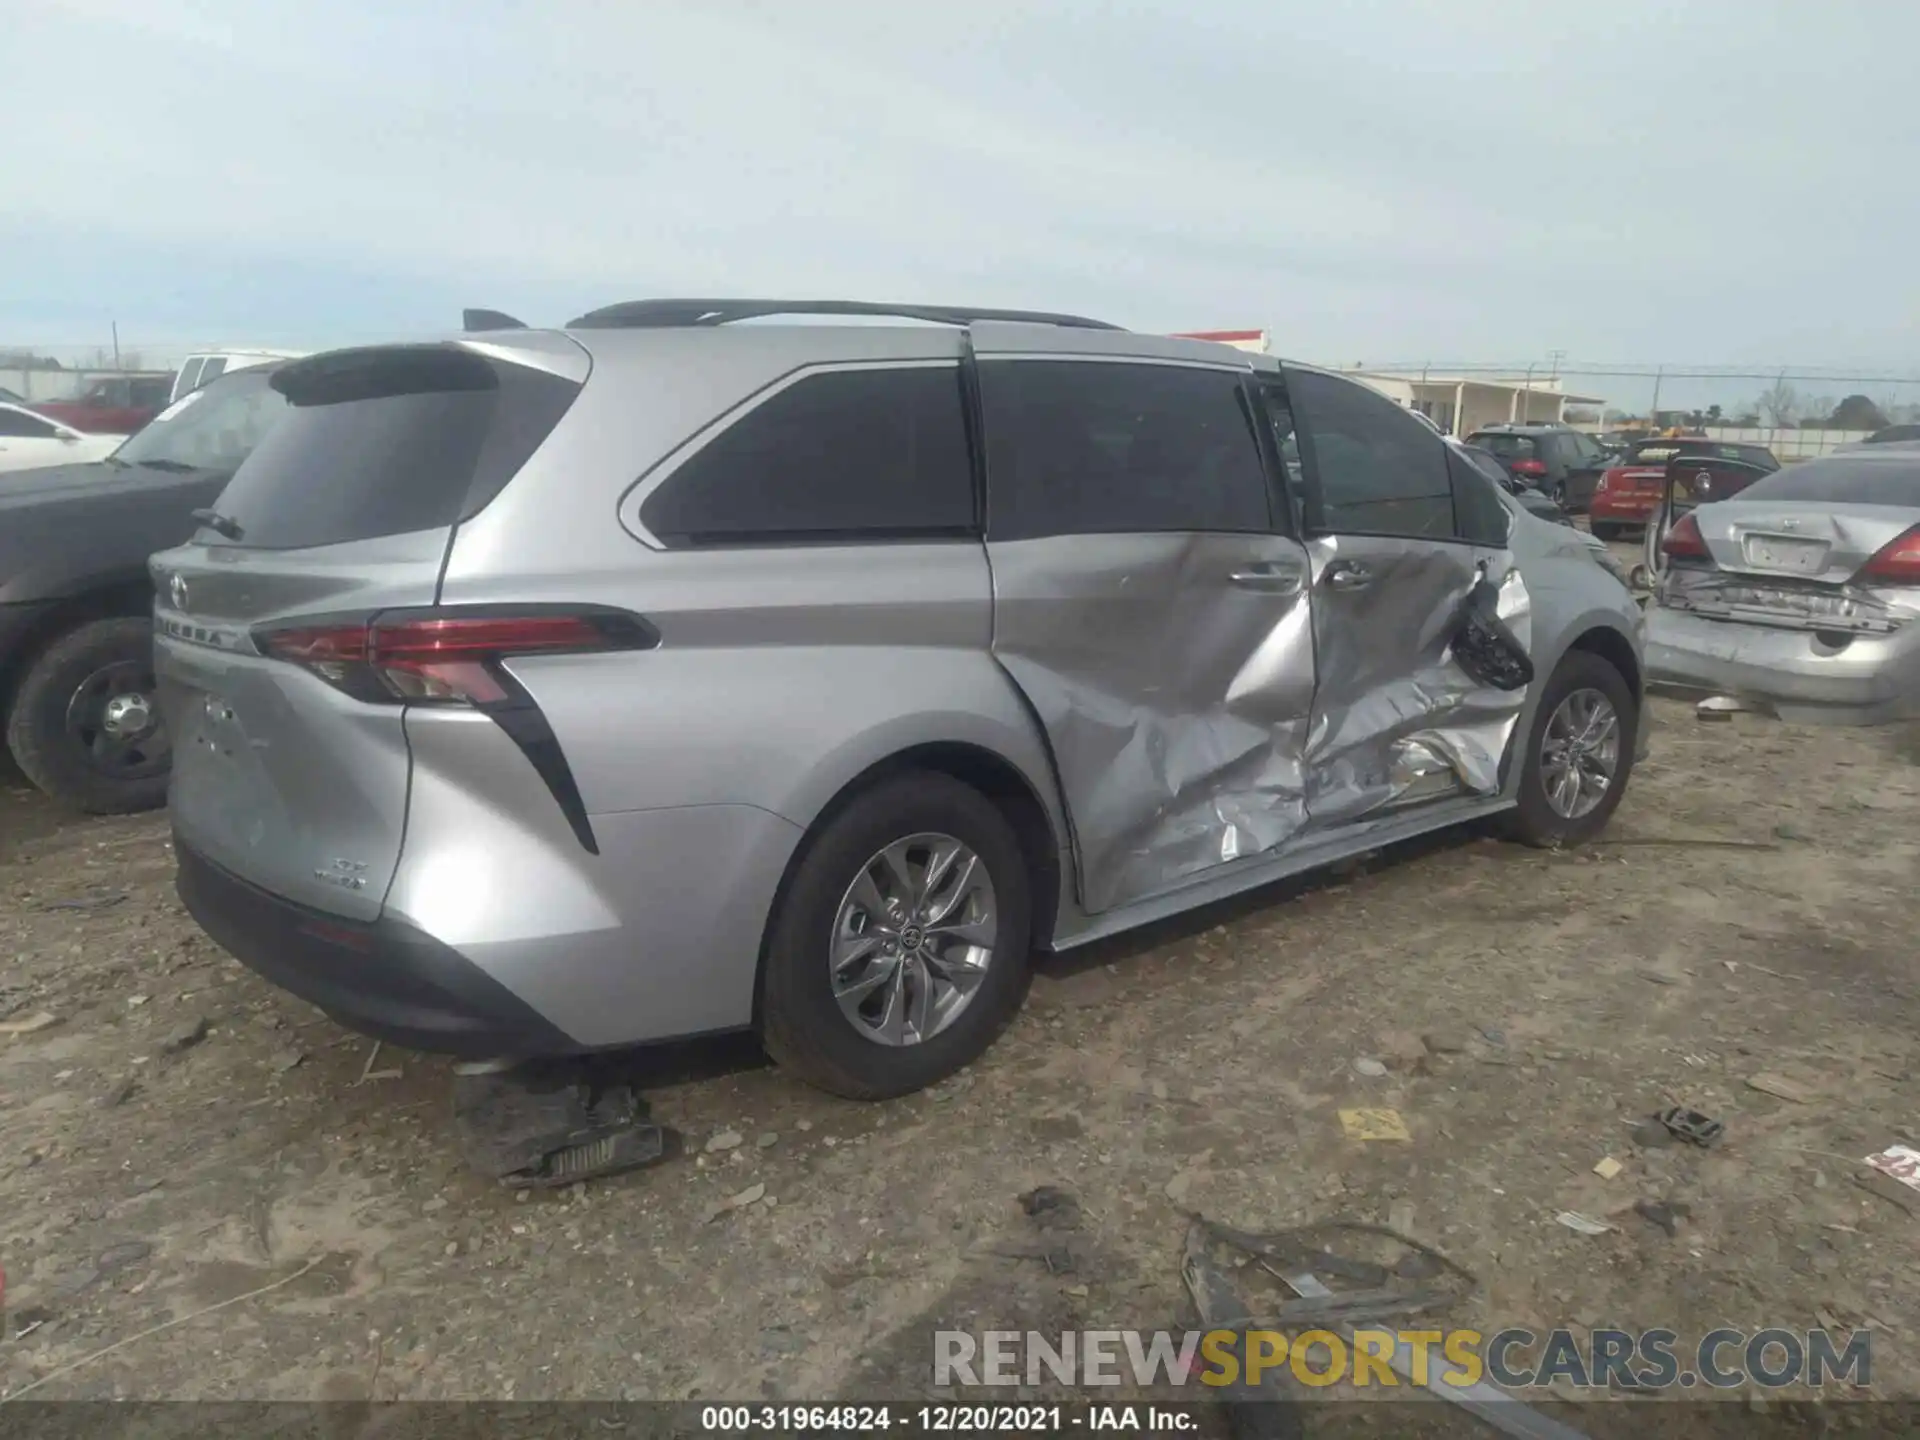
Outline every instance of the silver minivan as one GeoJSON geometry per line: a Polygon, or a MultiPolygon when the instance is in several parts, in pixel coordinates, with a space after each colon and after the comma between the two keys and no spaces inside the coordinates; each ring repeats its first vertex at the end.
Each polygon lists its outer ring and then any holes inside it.
{"type": "Polygon", "coordinates": [[[562,1055],[751,1027],[794,1074],[841,1095],[876,1098],[924,1087],[982,1053],[1022,1002],[1034,951],[1066,949],[1435,828],[1495,817],[1529,843],[1577,843],[1599,831],[1621,799],[1641,734],[1641,615],[1605,550],[1574,530],[1532,519],[1415,417],[1353,379],[1208,343],[1138,334],[1067,316],[835,302],[641,301],[594,312],[559,330],[492,328],[440,342],[329,352],[282,366],[272,381],[291,406],[185,546],[155,557],[157,672],[176,747],[172,802],[181,896],[202,927],[241,961],[354,1028],[411,1047],[484,1057],[562,1055]]]}

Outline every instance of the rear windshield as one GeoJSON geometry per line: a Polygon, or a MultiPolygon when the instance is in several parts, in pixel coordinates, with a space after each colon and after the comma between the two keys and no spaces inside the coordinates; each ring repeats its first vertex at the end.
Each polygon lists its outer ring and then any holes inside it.
{"type": "Polygon", "coordinates": [[[286,367],[275,376],[274,385],[290,402],[287,413],[236,474],[215,507],[240,528],[236,544],[257,548],[306,548],[452,526],[487,505],[557,424],[581,387],[563,377],[451,348],[420,347],[336,353],[286,367]]]}
{"type": "Polygon", "coordinates": [[[1664,465],[1678,455],[1734,460],[1775,469],[1777,464],[1771,453],[1763,448],[1703,440],[1654,439],[1637,442],[1628,449],[1622,464],[1647,466],[1664,465]]]}
{"type": "Polygon", "coordinates": [[[1739,500],[1798,501],[1843,505],[1854,504],[1920,507],[1920,456],[1895,458],[1870,454],[1817,459],[1790,465],[1759,480],[1739,493],[1739,500]]]}
{"type": "Polygon", "coordinates": [[[1535,440],[1529,437],[1503,433],[1477,434],[1471,437],[1469,443],[1484,448],[1504,460],[1512,460],[1536,458],[1538,452],[1535,440]]]}

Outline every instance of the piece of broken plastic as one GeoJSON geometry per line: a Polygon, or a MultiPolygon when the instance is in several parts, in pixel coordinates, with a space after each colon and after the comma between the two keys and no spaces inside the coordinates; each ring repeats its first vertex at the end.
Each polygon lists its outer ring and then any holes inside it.
{"type": "Polygon", "coordinates": [[[454,1122],[463,1154],[475,1169],[507,1185],[552,1188],[639,1168],[662,1160],[667,1154],[667,1131],[649,1120],[646,1103],[624,1084],[596,1086],[564,1067],[546,1070],[535,1067],[494,1074],[456,1076],[454,1088],[454,1122]]]}

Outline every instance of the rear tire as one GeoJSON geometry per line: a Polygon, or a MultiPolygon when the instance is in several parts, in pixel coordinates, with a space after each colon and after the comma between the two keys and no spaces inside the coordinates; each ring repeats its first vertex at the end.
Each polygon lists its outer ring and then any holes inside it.
{"type": "Polygon", "coordinates": [[[1582,649],[1567,652],[1549,680],[1534,716],[1522,758],[1523,769],[1517,809],[1508,816],[1505,828],[1512,839],[1540,848],[1577,845],[1592,839],[1603,830],[1623,797],[1631,772],[1642,718],[1631,688],[1618,670],[1601,656],[1582,649]],[[1618,723],[1617,752],[1609,785],[1596,806],[1582,815],[1563,815],[1549,798],[1543,758],[1548,745],[1548,732],[1564,702],[1580,692],[1597,692],[1612,708],[1618,723]]]}
{"type": "MultiPolygon", "coordinates": [[[[849,1099],[878,1100],[913,1093],[953,1073],[987,1050],[1022,1004],[1030,982],[1031,904],[1029,868],[1015,831],[997,807],[976,790],[944,774],[914,770],[885,780],[846,803],[808,840],[769,925],[762,984],[761,1025],[763,1043],[779,1065],[817,1088],[849,1099]],[[993,927],[990,956],[969,997],[946,1025],[911,1043],[887,1044],[871,1036],[836,1000],[835,952],[842,954],[844,908],[856,884],[883,850],[911,837],[949,837],[977,857],[989,881],[993,927]]],[[[840,974],[857,978],[866,966],[890,963],[877,958],[856,961],[840,974]]],[[[879,986],[872,997],[884,1002],[887,986],[879,986]]]]}
{"type": "Polygon", "coordinates": [[[1613,541],[1621,538],[1624,528],[1614,522],[1596,521],[1590,521],[1590,532],[1594,537],[1603,541],[1613,541]]]}
{"type": "MultiPolygon", "coordinates": [[[[6,725],[6,742],[19,768],[34,785],[55,800],[88,813],[106,815],[151,810],[165,804],[170,770],[170,748],[154,696],[152,626],[148,619],[128,617],[88,621],[53,641],[29,666],[13,698],[6,725]],[[125,741],[102,733],[103,718],[94,712],[118,698],[144,708],[151,724],[125,741]],[[108,764],[108,755],[118,756],[118,765],[108,764]]],[[[137,719],[140,709],[124,711],[137,719]]]]}

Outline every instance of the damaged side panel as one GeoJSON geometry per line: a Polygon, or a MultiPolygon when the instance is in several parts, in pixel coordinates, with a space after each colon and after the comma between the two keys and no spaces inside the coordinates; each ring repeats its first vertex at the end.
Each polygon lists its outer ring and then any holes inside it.
{"type": "Polygon", "coordinates": [[[1083,907],[1094,915],[1175,889],[1217,867],[1417,801],[1499,791],[1501,761],[1527,694],[1474,680],[1458,665],[1451,643],[1483,558],[1504,632],[1523,654],[1529,641],[1527,589],[1507,557],[1462,546],[1350,539],[1299,544],[1284,537],[1211,534],[1093,535],[990,544],[995,602],[994,655],[1033,705],[1054,754],[1077,842],[1083,907]],[[1367,555],[1379,585],[1325,594],[1336,561],[1367,555]]]}
{"type": "Polygon", "coordinates": [[[1316,832],[1360,819],[1386,807],[1462,794],[1491,795],[1499,792],[1502,761],[1527,696],[1525,680],[1510,690],[1468,672],[1455,652],[1464,603],[1479,581],[1482,564],[1505,635],[1523,656],[1531,651],[1530,602],[1523,578],[1506,552],[1477,550],[1466,545],[1375,537],[1338,536],[1309,541],[1315,582],[1314,626],[1319,678],[1305,763],[1308,815],[1316,832]]]}
{"type": "Polygon", "coordinates": [[[1305,789],[1301,772],[1315,678],[1305,551],[1282,536],[1169,533],[1063,537],[989,544],[995,595],[994,655],[1032,703],[1054,753],[1078,846],[1083,906],[1094,914],[1167,890],[1209,869],[1284,844],[1306,822],[1305,789]]]}

